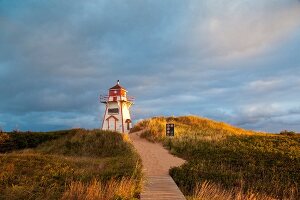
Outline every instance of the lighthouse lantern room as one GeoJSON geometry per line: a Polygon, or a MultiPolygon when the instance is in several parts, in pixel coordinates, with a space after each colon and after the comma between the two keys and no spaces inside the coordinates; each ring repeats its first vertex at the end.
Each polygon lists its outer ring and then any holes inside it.
{"type": "Polygon", "coordinates": [[[102,94],[100,97],[100,102],[105,104],[106,106],[102,122],[102,130],[110,130],[119,132],[124,133],[128,133],[132,126],[132,123],[130,115],[130,108],[133,103],[134,99],[135,98],[127,96],[127,92],[125,88],[121,86],[119,80],[118,80],[116,85],[109,89],[109,91],[108,95],[103,96],[102,94]]]}

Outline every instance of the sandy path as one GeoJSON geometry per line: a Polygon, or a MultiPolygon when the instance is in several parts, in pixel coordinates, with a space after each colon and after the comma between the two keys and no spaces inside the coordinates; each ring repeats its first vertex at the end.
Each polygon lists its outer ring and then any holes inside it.
{"type": "Polygon", "coordinates": [[[135,147],[140,155],[141,156],[145,172],[146,175],[150,176],[165,175],[169,175],[169,169],[172,167],[181,165],[186,161],[182,159],[174,156],[170,154],[169,153],[160,143],[152,143],[146,140],[139,137],[140,132],[136,132],[129,135],[135,147]]]}
{"type": "Polygon", "coordinates": [[[185,198],[173,180],[169,175],[169,170],[171,167],[178,166],[182,165],[185,161],[182,159],[174,156],[169,153],[161,144],[157,143],[152,143],[146,140],[139,137],[140,132],[136,132],[129,135],[131,140],[137,151],[140,155],[142,159],[143,165],[143,169],[146,176],[146,181],[141,196],[141,200],[164,200],[168,199],[177,200],[185,200],[185,198]]]}

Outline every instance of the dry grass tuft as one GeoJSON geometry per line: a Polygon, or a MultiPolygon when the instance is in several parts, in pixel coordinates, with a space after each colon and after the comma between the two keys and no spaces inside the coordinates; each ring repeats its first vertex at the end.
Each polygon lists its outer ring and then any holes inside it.
{"type": "Polygon", "coordinates": [[[273,200],[275,199],[269,196],[251,192],[251,191],[245,193],[239,188],[234,189],[230,190],[225,190],[220,186],[216,184],[206,181],[205,181],[201,184],[197,184],[194,190],[194,194],[193,195],[189,200],[236,200],[273,200]]]}
{"type": "Polygon", "coordinates": [[[4,133],[1,133],[0,136],[0,144],[2,144],[6,141],[10,139],[8,138],[10,138],[8,134],[4,133]]]}
{"type": "Polygon", "coordinates": [[[125,199],[130,199],[134,196],[136,184],[134,180],[130,178],[123,178],[120,180],[112,179],[105,183],[103,183],[97,180],[94,180],[88,184],[85,184],[79,181],[75,182],[71,182],[71,183],[68,188],[63,194],[61,200],[102,200],[125,199]]]}
{"type": "Polygon", "coordinates": [[[123,137],[123,141],[126,142],[130,142],[130,138],[129,138],[128,134],[123,134],[122,137],[123,137]]]}

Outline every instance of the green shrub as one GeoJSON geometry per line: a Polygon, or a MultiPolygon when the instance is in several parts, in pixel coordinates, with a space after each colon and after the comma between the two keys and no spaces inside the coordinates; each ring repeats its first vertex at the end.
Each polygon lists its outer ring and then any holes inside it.
{"type": "Polygon", "coordinates": [[[295,133],[297,132],[284,130],[279,133],[282,135],[293,136],[297,134],[295,133]]]}
{"type": "Polygon", "coordinates": [[[10,151],[23,149],[28,148],[34,148],[38,146],[40,144],[47,141],[56,139],[61,137],[69,133],[71,131],[59,131],[55,132],[50,132],[42,133],[38,132],[34,133],[30,132],[18,132],[4,133],[0,133],[0,153],[10,152],[10,151]]]}

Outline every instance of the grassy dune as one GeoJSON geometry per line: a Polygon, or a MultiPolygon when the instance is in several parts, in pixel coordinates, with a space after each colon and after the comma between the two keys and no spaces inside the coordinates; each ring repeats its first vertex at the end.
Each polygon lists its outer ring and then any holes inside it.
{"type": "Polygon", "coordinates": [[[146,130],[141,136],[146,138],[151,141],[160,141],[174,154],[187,160],[188,162],[182,166],[170,169],[170,174],[186,196],[188,196],[192,199],[256,199],[299,199],[300,169],[300,139],[299,135],[287,136],[276,134],[269,134],[249,131],[231,126],[227,124],[213,121],[208,119],[192,116],[186,117],[172,117],[166,118],[162,117],[158,117],[143,121],[137,124],[133,130],[146,130]],[[170,139],[165,137],[165,122],[170,122],[175,123],[175,137],[170,139]]]}
{"type": "Polygon", "coordinates": [[[133,199],[139,195],[140,188],[141,172],[140,161],[132,146],[127,142],[127,138],[118,133],[96,130],[90,131],[78,129],[68,131],[48,133],[26,133],[0,134],[0,149],[7,152],[0,154],[0,199],[108,199],[133,199]],[[11,148],[7,148],[9,143],[11,148]]]}
{"type": "Polygon", "coordinates": [[[20,132],[4,133],[0,133],[0,153],[10,152],[10,151],[23,149],[26,148],[33,148],[44,142],[52,140],[57,139],[65,135],[70,133],[70,131],[57,131],[55,132],[44,132],[46,133],[37,132],[31,133],[33,132],[20,132]]]}

